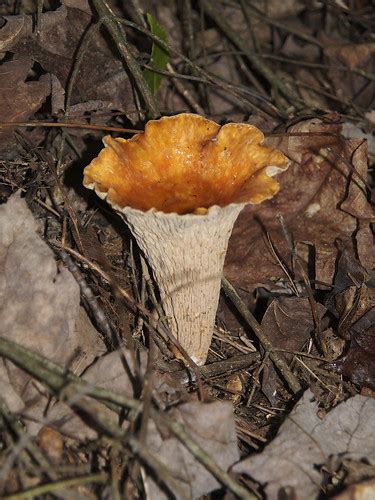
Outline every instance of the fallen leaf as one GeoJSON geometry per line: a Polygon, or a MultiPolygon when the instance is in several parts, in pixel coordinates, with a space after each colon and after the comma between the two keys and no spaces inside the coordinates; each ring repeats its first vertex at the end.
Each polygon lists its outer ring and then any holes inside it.
{"type": "MultiPolygon", "coordinates": [[[[171,411],[170,416],[182,424],[189,433],[202,447],[217,464],[226,470],[238,460],[239,456],[232,403],[224,401],[218,401],[210,403],[192,402],[183,404],[171,411]]],[[[196,498],[209,493],[221,486],[218,482],[190,453],[176,438],[170,436],[166,429],[158,430],[153,422],[149,422],[149,429],[147,439],[147,444],[150,448],[168,468],[178,482],[178,486],[184,491],[188,498],[196,498]]],[[[169,498],[150,475],[147,479],[151,500],[161,500],[169,498]]]]}
{"type": "MultiPolygon", "coordinates": [[[[147,352],[142,352],[137,359],[134,352],[126,349],[111,352],[100,357],[82,374],[82,379],[92,385],[133,397],[137,396],[140,386],[140,378],[144,375],[147,365],[147,352]]],[[[86,421],[66,403],[58,402],[47,409],[45,404],[32,409],[27,411],[27,415],[32,417],[36,424],[29,426],[29,432],[35,434],[40,428],[40,422],[47,422],[62,433],[78,440],[96,440],[101,432],[86,421]]],[[[91,411],[98,413],[109,422],[115,425],[119,423],[119,415],[100,402],[86,397],[83,389],[80,401],[89,405],[91,411]]],[[[124,427],[130,424],[124,422],[124,427]]]]}
{"type": "Polygon", "coordinates": [[[358,460],[364,459],[371,464],[375,464],[375,443],[373,437],[373,421],[375,417],[375,399],[358,395],[338,405],[321,421],[316,413],[318,409],[311,392],[307,390],[280,428],[276,437],[265,449],[262,453],[251,456],[234,466],[233,471],[247,475],[263,485],[268,500],[277,500],[284,490],[292,490],[296,498],[317,498],[321,492],[322,477],[319,470],[325,463],[330,470],[330,465],[345,459],[358,460]]]}
{"type": "Polygon", "coordinates": [[[339,294],[349,287],[360,284],[365,283],[369,278],[368,272],[359,262],[355,255],[354,249],[350,246],[339,250],[341,251],[337,263],[337,268],[334,280],[334,286],[331,292],[326,297],[324,302],[326,307],[334,316],[339,317],[339,312],[337,309],[337,302],[339,294]]]}
{"type": "MultiPolygon", "coordinates": [[[[12,122],[25,120],[38,110],[51,92],[51,83],[49,75],[43,75],[36,81],[25,81],[33,64],[32,59],[25,57],[19,57],[5,62],[0,65],[0,91],[1,95],[0,104],[0,121],[7,122],[12,122]]],[[[8,128],[0,128],[0,152],[10,150],[14,145],[13,134],[14,136],[14,129],[8,128]]]]}
{"type": "MultiPolygon", "coordinates": [[[[92,13],[87,13],[85,2],[81,2],[76,8],[67,7],[63,5],[54,11],[43,13],[41,17],[41,28],[38,34],[33,30],[34,22],[31,15],[5,17],[6,24],[0,31],[0,43],[3,51],[9,51],[23,56],[25,55],[40,64],[45,71],[55,75],[62,87],[66,87],[82,38],[92,21],[92,13]]],[[[92,38],[85,56],[83,58],[73,90],[71,104],[93,101],[101,101],[103,108],[109,109],[113,108],[126,111],[135,109],[131,84],[121,61],[115,57],[106,39],[99,32],[92,38]]]]}
{"type": "MultiPolygon", "coordinates": [[[[293,351],[300,351],[304,345],[311,337],[311,333],[315,328],[315,324],[311,307],[308,298],[288,297],[281,297],[272,301],[265,313],[261,325],[263,331],[267,333],[267,337],[275,349],[281,349],[287,351],[282,354],[289,363],[294,356],[293,351]]],[[[278,374],[271,362],[267,361],[265,367],[264,375],[262,381],[262,389],[272,404],[277,402],[274,396],[278,379],[278,374]]],[[[327,309],[322,304],[314,303],[315,313],[318,320],[321,320],[327,309]]]]}
{"type": "Polygon", "coordinates": [[[336,59],[344,63],[351,71],[367,62],[370,57],[375,53],[375,43],[350,44],[346,43],[336,43],[329,45],[324,49],[324,53],[327,57],[332,59],[336,59]]]}
{"type": "MultiPolygon", "coordinates": [[[[273,300],[267,309],[263,317],[261,324],[263,331],[267,331],[267,336],[274,347],[291,351],[298,351],[310,337],[311,332],[315,327],[311,306],[307,298],[289,297],[281,297],[278,299],[273,300]]],[[[316,302],[315,306],[316,316],[320,320],[326,312],[326,308],[322,305],[316,302]]],[[[293,354],[284,353],[287,358],[291,358],[293,354]]]]}
{"type": "MultiPolygon", "coordinates": [[[[366,146],[362,141],[346,140],[339,135],[340,127],[331,116],[330,124],[314,119],[289,128],[291,135],[281,138],[267,138],[267,144],[280,149],[293,161],[286,172],[279,174],[280,191],[273,199],[258,206],[248,206],[241,213],[235,225],[229,244],[226,260],[225,273],[233,283],[250,291],[257,287],[262,286],[272,290],[283,288],[278,285],[288,281],[265,236],[266,229],[280,259],[291,269],[291,258],[290,251],[281,227],[276,218],[277,214],[281,214],[296,245],[300,242],[314,250],[314,261],[309,264],[315,268],[313,279],[321,283],[332,284],[338,250],[337,242],[353,246],[352,242],[361,223],[368,227],[373,218],[361,179],[353,171],[360,173],[362,179],[367,177],[366,146]],[[349,197],[355,198],[355,207],[349,208],[350,203],[343,203],[349,192],[349,197]],[[358,221],[357,216],[359,211],[364,211],[366,219],[358,221]],[[299,137],[296,133],[306,134],[299,137]]],[[[373,245],[372,240],[363,241],[362,237],[360,255],[366,255],[372,252],[373,245]]]]}
{"type": "MultiPolygon", "coordinates": [[[[369,313],[375,306],[375,291],[362,283],[360,283],[355,286],[351,286],[335,296],[336,309],[339,314],[338,334],[343,338],[350,339],[350,331],[364,315],[369,313]]],[[[368,328],[372,325],[366,324],[367,328],[368,328]]],[[[362,321],[361,326],[365,326],[362,321]]]]}
{"type": "Polygon", "coordinates": [[[365,386],[375,390],[375,309],[372,308],[353,324],[350,330],[351,337],[347,351],[343,356],[327,365],[327,367],[339,373],[361,387],[365,386]]]}
{"type": "MultiPolygon", "coordinates": [[[[0,209],[0,336],[7,338],[62,365],[68,365],[80,372],[91,363],[100,352],[102,345],[97,333],[92,326],[88,330],[89,321],[85,312],[80,306],[80,293],[79,286],[70,272],[64,268],[58,269],[53,252],[38,235],[38,224],[19,194],[15,194],[0,209]],[[86,326],[78,332],[77,325],[86,326]],[[81,320],[82,315],[86,321],[81,320]]],[[[1,394],[12,411],[19,411],[37,396],[40,400],[40,394],[30,382],[30,376],[8,361],[2,360],[0,371],[1,394]]]]}
{"type": "Polygon", "coordinates": [[[329,65],[327,76],[333,86],[334,92],[338,99],[346,103],[354,104],[361,107],[366,110],[372,108],[375,95],[374,87],[369,79],[362,75],[353,71],[358,69],[370,74],[374,71],[374,60],[373,56],[375,49],[375,43],[349,44],[344,40],[340,39],[336,39],[322,32],[321,31],[320,38],[324,46],[323,53],[329,65]]]}
{"type": "Polygon", "coordinates": [[[333,290],[328,295],[325,302],[327,307],[338,319],[337,333],[341,338],[347,340],[343,355],[330,360],[326,367],[335,371],[362,387],[375,388],[375,352],[374,345],[375,317],[375,304],[374,273],[365,269],[356,258],[353,251],[344,248],[338,261],[333,290]]]}

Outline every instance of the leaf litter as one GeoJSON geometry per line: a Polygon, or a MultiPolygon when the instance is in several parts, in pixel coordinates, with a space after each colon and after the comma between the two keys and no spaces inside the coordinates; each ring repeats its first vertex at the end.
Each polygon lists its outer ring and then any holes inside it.
{"type": "Polygon", "coordinates": [[[318,418],[317,405],[311,392],[308,389],[281,426],[277,435],[261,454],[246,459],[234,467],[235,471],[247,474],[264,485],[267,498],[277,499],[282,491],[295,494],[297,498],[314,498],[318,496],[322,487],[322,479],[325,467],[332,473],[343,459],[355,461],[366,460],[369,464],[373,464],[375,459],[375,448],[372,436],[372,420],[375,410],[375,403],[373,398],[357,395],[341,403],[322,419],[318,418]]]}
{"type": "Polygon", "coordinates": [[[125,7],[96,0],[92,3],[64,0],[56,5],[46,1],[39,11],[32,1],[1,5],[0,42],[0,263],[1,269],[0,326],[0,495],[28,494],[41,497],[75,495],[99,498],[193,498],[229,494],[242,498],[317,498],[322,495],[348,499],[353,492],[372,491],[375,472],[371,423],[373,419],[375,382],[374,322],[373,165],[373,98],[373,43],[369,32],[373,17],[369,1],[349,9],[340,3],[314,8],[302,2],[246,2],[179,2],[131,2],[125,7]],[[175,350],[163,340],[162,324],[155,324],[153,312],[158,306],[158,293],[132,238],[121,226],[116,216],[81,189],[82,169],[96,156],[105,127],[114,129],[143,128],[147,119],[158,114],[172,115],[183,111],[199,113],[222,123],[233,121],[253,123],[267,134],[266,144],[281,149],[292,163],[278,178],[281,188],[275,199],[243,210],[232,233],[224,274],[238,291],[234,304],[223,297],[217,317],[217,329],[206,366],[194,369],[175,358],[175,350]],[[254,333],[258,327],[272,347],[269,351],[254,333]],[[114,13],[123,22],[113,31],[109,19],[114,13]],[[30,122],[53,122],[51,127],[30,127],[30,122]],[[163,54],[164,60],[155,66],[154,54],[163,54]],[[78,123],[76,129],[63,129],[68,121],[78,123]],[[281,370],[277,359],[283,359],[288,371],[281,370]],[[142,79],[147,73],[151,88],[142,79]]]}

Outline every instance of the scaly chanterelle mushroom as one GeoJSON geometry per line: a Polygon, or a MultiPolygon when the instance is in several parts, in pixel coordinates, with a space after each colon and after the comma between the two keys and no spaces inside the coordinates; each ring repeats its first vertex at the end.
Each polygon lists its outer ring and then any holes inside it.
{"type": "Polygon", "coordinates": [[[180,114],[148,122],[143,133],[137,134],[130,139],[104,137],[105,147],[84,171],[84,185],[94,190],[125,218],[139,245],[148,260],[159,288],[162,305],[172,333],[195,362],[200,365],[205,362],[212,337],[219,296],[222,271],[229,238],[236,218],[246,203],[256,204],[273,197],[280,187],[271,176],[287,167],[287,159],[280,151],[261,145],[264,135],[252,125],[231,123],[223,126],[195,114],[180,114]]]}

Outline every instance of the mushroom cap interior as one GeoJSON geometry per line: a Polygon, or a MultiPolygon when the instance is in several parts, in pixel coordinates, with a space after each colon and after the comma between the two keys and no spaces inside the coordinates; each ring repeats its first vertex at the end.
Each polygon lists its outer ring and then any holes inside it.
{"type": "Polygon", "coordinates": [[[129,139],[105,137],[103,141],[105,147],[84,171],[84,186],[95,189],[101,197],[105,197],[109,203],[121,209],[127,206],[144,211],[154,209],[167,213],[204,213],[204,209],[217,205],[222,207],[232,203],[259,203],[274,196],[280,187],[271,176],[269,166],[277,167],[282,170],[287,168],[288,159],[279,151],[262,145],[264,137],[261,131],[252,125],[231,123],[221,126],[214,122],[197,115],[184,113],[178,115],[150,121],[146,124],[145,131],[135,135],[129,139]]]}

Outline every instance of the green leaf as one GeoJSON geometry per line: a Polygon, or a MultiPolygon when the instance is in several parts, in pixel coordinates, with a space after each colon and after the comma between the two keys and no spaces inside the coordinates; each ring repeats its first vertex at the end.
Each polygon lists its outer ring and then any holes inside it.
{"type": "MultiPolygon", "coordinates": [[[[152,47],[151,56],[149,64],[156,70],[163,71],[165,70],[170,58],[168,52],[154,41],[152,47]]],[[[143,74],[148,85],[152,93],[155,95],[159,89],[162,77],[163,76],[149,69],[145,69],[143,74]]],[[[165,31],[151,14],[147,13],[147,20],[152,33],[160,38],[163,42],[168,43],[168,37],[165,31]]]]}

